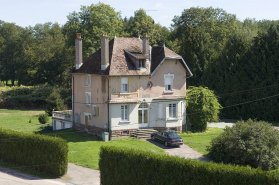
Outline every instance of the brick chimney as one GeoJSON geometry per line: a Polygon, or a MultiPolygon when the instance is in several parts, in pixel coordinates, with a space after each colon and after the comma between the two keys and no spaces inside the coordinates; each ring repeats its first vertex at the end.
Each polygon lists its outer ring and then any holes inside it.
{"type": "Polygon", "coordinates": [[[106,69],[109,65],[109,37],[105,34],[103,32],[101,39],[101,70],[106,70],[106,69]]]}
{"type": "Polygon", "coordinates": [[[149,39],[147,35],[148,34],[144,34],[143,39],[142,37],[143,50],[143,54],[149,57],[149,39]]]}
{"type": "Polygon", "coordinates": [[[77,70],[81,67],[83,63],[81,62],[83,61],[82,57],[83,59],[82,54],[82,42],[81,33],[77,33],[76,36],[75,42],[75,46],[76,62],[76,70],[77,70]]]}

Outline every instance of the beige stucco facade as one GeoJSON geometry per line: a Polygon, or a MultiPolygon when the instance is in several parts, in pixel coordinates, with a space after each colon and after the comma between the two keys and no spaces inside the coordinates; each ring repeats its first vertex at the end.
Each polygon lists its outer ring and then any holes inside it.
{"type": "Polygon", "coordinates": [[[93,128],[99,128],[105,131],[137,129],[142,128],[167,128],[180,127],[187,122],[185,112],[186,101],[182,97],[186,95],[186,70],[180,60],[172,59],[166,59],[156,70],[153,75],[115,76],[90,75],[90,86],[87,85],[88,78],[88,74],[73,74],[73,107],[75,124],[85,125],[85,116],[89,116],[88,125],[93,128]],[[139,124],[139,112],[142,110],[138,107],[144,102],[148,105],[145,112],[147,112],[147,123],[139,124]],[[168,74],[173,76],[172,91],[165,92],[165,81],[164,76],[168,74]],[[121,93],[121,78],[128,78],[128,93],[121,93]],[[128,120],[123,121],[121,118],[121,106],[127,105],[128,109],[128,120]],[[169,107],[171,105],[176,104],[176,118],[170,118],[169,113],[169,107]],[[90,106],[85,98],[87,93],[91,94],[90,106]],[[94,116],[93,106],[98,107],[99,111],[97,116],[94,116]],[[175,96],[178,98],[167,99],[159,98],[166,96],[175,96]],[[158,106],[162,112],[159,119],[158,106]],[[152,86],[150,89],[147,84],[151,82],[152,86]]]}

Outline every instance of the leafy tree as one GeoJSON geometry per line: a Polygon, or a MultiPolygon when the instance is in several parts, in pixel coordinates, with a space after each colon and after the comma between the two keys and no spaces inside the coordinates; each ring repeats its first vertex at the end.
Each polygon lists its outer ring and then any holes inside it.
{"type": "Polygon", "coordinates": [[[46,113],[51,116],[52,114],[53,109],[55,111],[59,111],[66,110],[67,108],[64,103],[64,101],[61,97],[59,92],[56,90],[54,90],[49,96],[47,100],[46,113]]]}
{"type": "Polygon", "coordinates": [[[100,36],[101,38],[102,33],[105,33],[112,39],[116,33],[119,36],[122,30],[123,24],[120,12],[116,12],[112,7],[103,3],[99,3],[97,4],[93,4],[89,6],[82,6],[79,12],[72,12],[67,16],[68,20],[64,26],[64,30],[66,34],[67,38],[66,42],[68,47],[74,47],[75,43],[76,33],[81,33],[83,40],[83,54],[84,58],[88,57],[89,55],[93,53],[100,48],[101,42],[100,36]]]}
{"type": "Polygon", "coordinates": [[[203,85],[201,78],[204,72],[207,68],[209,64],[214,62],[214,60],[222,50],[226,42],[228,35],[235,30],[236,16],[228,13],[222,9],[209,7],[210,8],[194,8],[186,9],[182,12],[181,16],[174,16],[171,32],[172,30],[172,41],[176,41],[177,39],[180,51],[175,51],[180,53],[188,64],[194,75],[192,79],[188,80],[190,84],[199,85],[203,85]]]}
{"type": "Polygon", "coordinates": [[[186,92],[186,104],[188,117],[191,122],[193,125],[193,131],[205,131],[207,127],[207,122],[211,122],[218,121],[219,117],[218,118],[219,110],[221,107],[217,99],[217,98],[212,91],[205,87],[189,87],[186,92]]]}
{"type": "Polygon", "coordinates": [[[254,121],[250,119],[246,122],[242,121],[237,122],[233,127],[226,127],[223,133],[218,136],[211,141],[211,145],[207,149],[209,152],[209,157],[215,161],[218,162],[230,163],[240,165],[249,165],[254,168],[260,167],[264,170],[269,170],[278,168],[279,164],[278,156],[279,154],[279,135],[278,131],[274,129],[272,125],[266,122],[260,121],[254,121]]]}

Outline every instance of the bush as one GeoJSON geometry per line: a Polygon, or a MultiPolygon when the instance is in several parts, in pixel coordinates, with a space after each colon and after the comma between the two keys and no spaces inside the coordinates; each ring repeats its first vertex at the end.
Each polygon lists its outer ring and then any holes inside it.
{"type": "Polygon", "coordinates": [[[170,156],[132,149],[104,146],[101,148],[99,165],[100,171],[101,184],[105,185],[114,184],[132,184],[136,185],[147,184],[156,184],[193,184],[197,185],[212,184],[234,184],[238,185],[243,184],[251,184],[279,184],[279,175],[275,172],[265,172],[260,169],[252,169],[249,167],[245,167],[221,164],[210,162],[204,162],[188,159],[181,158],[177,156],[170,156]]]}
{"type": "Polygon", "coordinates": [[[48,123],[49,119],[48,114],[40,114],[38,117],[39,122],[42,124],[48,123]]]}
{"type": "Polygon", "coordinates": [[[56,89],[57,92],[61,94],[63,100],[68,101],[66,102],[71,102],[71,89],[62,88],[58,88],[47,85],[42,85],[38,86],[26,86],[0,87],[0,108],[7,108],[11,109],[18,108],[45,108],[47,104],[47,100],[51,93],[56,89]]]}
{"type": "Polygon", "coordinates": [[[68,107],[64,105],[64,101],[61,97],[57,90],[56,90],[52,92],[49,96],[47,100],[46,113],[51,116],[53,110],[56,111],[66,110],[67,108],[68,107]]]}
{"type": "Polygon", "coordinates": [[[213,91],[210,90],[206,87],[194,87],[192,86],[187,89],[186,96],[186,101],[187,111],[188,117],[191,122],[193,125],[192,130],[201,132],[206,130],[207,126],[207,122],[212,122],[217,121],[219,120],[218,113],[219,115],[219,110],[221,107],[216,96],[214,95],[213,91]]]}
{"type": "Polygon", "coordinates": [[[272,125],[262,121],[254,121],[250,119],[246,122],[242,121],[237,122],[232,128],[226,127],[223,133],[211,141],[211,145],[207,149],[209,152],[209,157],[217,162],[231,163],[241,165],[249,165],[254,168],[260,167],[264,170],[269,170],[277,168],[279,164],[278,158],[279,152],[279,135],[278,131],[274,129],[272,125]]]}
{"type": "Polygon", "coordinates": [[[68,148],[67,141],[63,139],[57,137],[53,137],[42,135],[28,134],[0,128],[0,149],[0,159],[24,166],[27,166],[41,172],[56,176],[60,176],[64,175],[67,171],[68,159],[68,148]]]}

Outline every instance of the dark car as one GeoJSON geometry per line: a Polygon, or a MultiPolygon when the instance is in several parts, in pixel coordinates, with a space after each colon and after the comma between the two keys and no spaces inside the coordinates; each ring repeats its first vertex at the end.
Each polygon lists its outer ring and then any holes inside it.
{"type": "Polygon", "coordinates": [[[177,134],[173,131],[168,131],[166,132],[155,132],[151,134],[151,138],[152,140],[156,140],[164,143],[165,146],[178,146],[183,145],[183,139],[177,134]]]}

